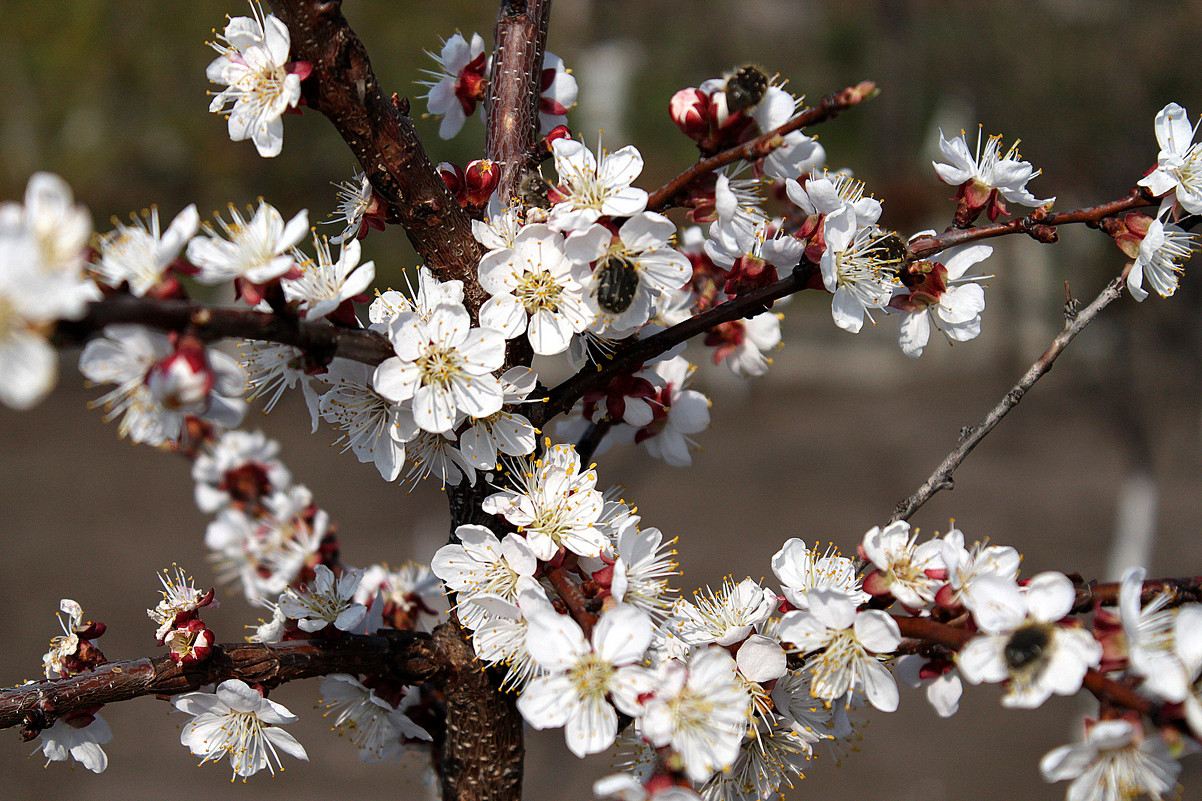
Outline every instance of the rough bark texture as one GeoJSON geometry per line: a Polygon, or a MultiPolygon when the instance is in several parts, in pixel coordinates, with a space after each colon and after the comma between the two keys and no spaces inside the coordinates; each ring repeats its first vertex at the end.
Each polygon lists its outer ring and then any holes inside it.
{"type": "Polygon", "coordinates": [[[494,58],[486,110],[488,116],[486,149],[487,157],[497,162],[502,170],[499,184],[500,198],[511,198],[517,193],[523,172],[527,169],[527,157],[539,139],[539,102],[541,91],[541,73],[549,16],[550,0],[503,0],[494,35],[494,58]]]}
{"type": "Polygon", "coordinates": [[[516,708],[516,695],[499,691],[498,682],[477,660],[463,630],[453,620],[436,629],[434,639],[444,663],[438,680],[446,700],[446,722],[445,741],[441,755],[442,798],[460,801],[518,801],[521,797],[524,748],[521,717],[516,708]]]}

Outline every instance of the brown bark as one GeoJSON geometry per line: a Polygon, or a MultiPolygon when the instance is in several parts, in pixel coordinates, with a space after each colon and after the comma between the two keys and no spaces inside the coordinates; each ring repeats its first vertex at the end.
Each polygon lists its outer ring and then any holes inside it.
{"type": "Polygon", "coordinates": [[[407,113],[407,103],[385,96],[373,71],[364,46],[341,13],[341,0],[271,0],[275,12],[288,26],[292,41],[292,59],[311,63],[313,70],[302,86],[306,103],[327,116],[353,152],[386,207],[388,221],[402,225],[417,252],[441,280],[464,280],[466,303],[473,314],[485,298],[476,280],[476,267],[484,252],[471,234],[470,218],[453,198],[427,156],[407,113]]]}
{"type": "Polygon", "coordinates": [[[395,632],[385,636],[347,636],[332,640],[312,639],[269,644],[231,643],[215,647],[211,658],[200,664],[183,667],[164,657],[107,663],[95,670],[72,677],[33,683],[0,691],[0,729],[26,723],[34,732],[52,723],[55,717],[101,704],[118,702],[146,695],[174,695],[233,678],[270,687],[290,681],[335,673],[369,674],[386,677],[404,683],[419,683],[433,676],[442,659],[429,635],[412,632],[395,632]]]}

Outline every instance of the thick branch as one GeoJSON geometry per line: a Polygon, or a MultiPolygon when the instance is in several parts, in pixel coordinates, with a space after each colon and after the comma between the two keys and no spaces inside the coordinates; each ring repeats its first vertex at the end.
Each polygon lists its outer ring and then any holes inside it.
{"type": "Polygon", "coordinates": [[[647,207],[648,211],[660,211],[674,204],[677,198],[686,192],[689,186],[702,176],[730,163],[741,160],[752,162],[769,154],[782,145],[784,134],[833,118],[839,113],[856,105],[876,95],[878,89],[874,83],[867,81],[824,96],[817,106],[805,109],[786,123],[743,144],[719,153],[696,163],[649,196],[647,207]]]}
{"type": "Polygon", "coordinates": [[[341,13],[341,0],[271,0],[274,11],[290,29],[293,59],[310,62],[314,70],[302,85],[306,103],[327,116],[350,147],[386,207],[388,220],[403,225],[414,248],[441,280],[464,280],[466,305],[474,311],[486,298],[476,279],[476,267],[484,252],[471,234],[470,219],[449,192],[426,155],[407,112],[407,104],[384,96],[372,69],[364,46],[341,13]]]}
{"type": "Polygon", "coordinates": [[[674,346],[723,323],[764,312],[766,304],[785,296],[805,289],[812,275],[812,266],[804,263],[788,276],[770,285],[738,296],[647,338],[635,341],[615,352],[606,363],[591,371],[582,371],[551,389],[544,401],[535,401],[526,405],[527,416],[537,427],[559,414],[568,412],[574,403],[587,392],[605,386],[613,377],[632,370],[648,360],[667,351],[674,346]]]}
{"type": "Polygon", "coordinates": [[[166,331],[189,331],[205,341],[233,338],[267,341],[293,345],[308,354],[314,364],[327,364],[335,355],[374,365],[393,355],[393,347],[385,337],[372,331],[335,327],[324,323],[282,319],[273,313],[242,309],[213,307],[193,301],[161,300],[123,295],[114,295],[89,304],[87,314],[79,320],[59,322],[53,338],[58,345],[79,344],[100,333],[107,325],[125,323],[139,324],[166,331]]]}
{"type": "Polygon", "coordinates": [[[1022,399],[1030,388],[1048,371],[1063,350],[1097,315],[1100,311],[1121,295],[1125,282],[1125,277],[1120,276],[1109,283],[1105,288],[1088,306],[1067,322],[1063,330],[1016,384],[989,412],[979,425],[963,430],[959,444],[944,460],[923,485],[910,496],[898,503],[890,522],[908,519],[939,490],[953,488],[952,475],[964,459],[1022,399]]]}
{"type": "Polygon", "coordinates": [[[453,621],[436,629],[435,639],[439,652],[446,655],[446,667],[439,682],[446,700],[446,738],[441,757],[442,796],[445,801],[520,801],[524,753],[523,721],[516,708],[516,694],[502,692],[495,677],[478,663],[463,630],[453,621]]]}
{"type": "Polygon", "coordinates": [[[313,639],[271,644],[227,644],[215,647],[209,661],[188,667],[178,666],[167,657],[108,663],[94,671],[68,678],[42,681],[0,691],[0,729],[22,724],[29,715],[38,729],[48,725],[57,716],[107,703],[113,703],[147,695],[174,695],[233,678],[270,687],[291,681],[334,673],[370,674],[387,677],[407,684],[429,680],[439,668],[439,656],[429,635],[416,632],[397,632],[384,636],[346,636],[335,640],[313,639]]]}
{"type": "Polygon", "coordinates": [[[502,0],[494,35],[493,63],[486,106],[486,152],[488,158],[498,163],[501,171],[498,189],[501,198],[511,198],[517,194],[528,155],[538,140],[542,66],[551,0],[502,0]]]}

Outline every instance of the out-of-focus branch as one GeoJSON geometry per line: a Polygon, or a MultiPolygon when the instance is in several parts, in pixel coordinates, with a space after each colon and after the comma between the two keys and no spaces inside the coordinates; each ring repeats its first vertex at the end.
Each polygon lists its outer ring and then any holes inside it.
{"type": "Polygon", "coordinates": [[[644,339],[635,341],[618,350],[602,365],[595,370],[583,370],[550,390],[544,399],[537,399],[526,405],[525,410],[532,423],[538,427],[557,415],[569,411],[574,403],[587,392],[604,387],[613,377],[632,370],[648,360],[667,351],[671,348],[722,323],[762,313],[769,302],[805,289],[813,274],[813,266],[804,262],[788,276],[768,286],[739,295],[685,321],[644,339]]]}
{"type": "Polygon", "coordinates": [[[730,163],[742,160],[752,162],[767,155],[782,145],[784,134],[833,118],[839,113],[855,106],[876,95],[878,91],[875,82],[865,81],[857,85],[840,90],[823,97],[817,106],[807,108],[782,125],[743,144],[699,161],[649,196],[647,207],[648,211],[660,211],[673,205],[677,197],[683,194],[693,182],[702,176],[730,163]]]}
{"type": "Polygon", "coordinates": [[[909,242],[909,248],[917,259],[924,259],[953,246],[983,239],[1015,233],[1026,234],[1041,242],[1054,243],[1058,238],[1056,226],[1081,222],[1094,227],[1104,218],[1152,205],[1157,202],[1145,188],[1135,187],[1128,197],[1088,207],[1062,212],[1049,212],[1044,209],[1038,209],[1028,215],[1001,222],[971,227],[966,229],[950,229],[939,234],[921,237],[909,242]]]}
{"type": "Polygon", "coordinates": [[[508,199],[516,194],[531,151],[538,142],[542,67],[551,0],[502,0],[494,35],[493,62],[486,105],[486,152],[488,158],[498,163],[501,171],[498,186],[499,198],[508,199]]]}
{"type": "Polygon", "coordinates": [[[476,267],[484,252],[471,234],[470,218],[450,194],[422,147],[407,111],[407,102],[384,96],[362,44],[341,13],[341,0],[271,0],[272,8],[290,30],[293,59],[310,62],[313,73],[301,84],[306,104],[326,114],[350,147],[386,207],[388,221],[403,225],[413,246],[441,280],[464,280],[466,304],[474,313],[486,296],[476,280],[476,267]]]}
{"type": "Polygon", "coordinates": [[[1099,312],[1121,295],[1125,284],[1125,274],[1110,282],[1092,302],[1066,323],[1065,327],[1046,350],[1027,371],[1020,380],[989,412],[979,426],[963,428],[959,444],[943,461],[922,486],[911,495],[898,503],[890,522],[907,519],[940,490],[953,488],[952,475],[964,459],[1022,399],[1030,388],[1048,371],[1065,347],[1096,317],[1099,312]]]}
{"type": "Polygon", "coordinates": [[[204,340],[210,341],[225,338],[237,338],[275,342],[294,346],[305,352],[315,364],[327,364],[335,355],[374,365],[393,355],[393,348],[387,338],[375,332],[337,327],[322,323],[282,319],[273,313],[242,309],[214,307],[192,301],[139,298],[127,295],[115,295],[90,303],[85,317],[78,320],[59,321],[53,339],[59,345],[79,344],[100,333],[108,324],[135,323],[166,331],[189,331],[204,340]]]}
{"type": "Polygon", "coordinates": [[[249,683],[273,687],[286,682],[335,673],[367,674],[387,677],[405,683],[417,683],[428,680],[440,669],[441,661],[431,637],[425,633],[400,631],[383,636],[347,636],[337,639],[312,639],[270,644],[231,643],[215,647],[208,661],[183,668],[166,657],[107,663],[93,671],[67,678],[37,682],[0,691],[0,729],[25,723],[33,732],[42,729],[57,717],[67,713],[147,695],[173,695],[196,690],[202,686],[236,678],[249,683]]]}
{"type": "MultiPolygon", "coordinates": [[[[1202,575],[1193,577],[1149,579],[1142,582],[1141,603],[1145,605],[1162,593],[1166,593],[1170,599],[1167,605],[1171,607],[1189,603],[1202,603],[1202,575]]],[[[1074,614],[1089,611],[1096,604],[1117,606],[1121,584],[1117,582],[1083,582],[1078,579],[1074,582],[1076,586],[1076,599],[1072,610],[1074,614]]]]}

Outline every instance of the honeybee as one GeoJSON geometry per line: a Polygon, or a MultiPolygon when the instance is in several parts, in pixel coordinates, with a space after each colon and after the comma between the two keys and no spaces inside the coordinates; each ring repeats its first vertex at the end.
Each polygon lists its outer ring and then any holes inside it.
{"type": "Polygon", "coordinates": [[[618,315],[626,311],[631,305],[635,297],[639,284],[639,277],[637,269],[632,261],[621,256],[611,255],[599,261],[595,270],[597,278],[595,295],[599,308],[610,314],[618,315]]]}
{"type": "Polygon", "coordinates": [[[752,108],[762,101],[770,84],[768,76],[760,69],[753,65],[743,65],[725,76],[725,91],[728,111],[732,114],[752,108]]]}

